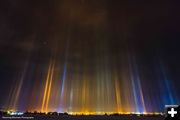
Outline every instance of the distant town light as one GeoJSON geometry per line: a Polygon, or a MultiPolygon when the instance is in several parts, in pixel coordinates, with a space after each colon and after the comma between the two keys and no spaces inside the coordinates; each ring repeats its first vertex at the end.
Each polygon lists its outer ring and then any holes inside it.
{"type": "Polygon", "coordinates": [[[16,112],[8,111],[7,113],[12,116],[13,115],[18,115],[19,116],[25,114],[22,112],[16,112]]]}

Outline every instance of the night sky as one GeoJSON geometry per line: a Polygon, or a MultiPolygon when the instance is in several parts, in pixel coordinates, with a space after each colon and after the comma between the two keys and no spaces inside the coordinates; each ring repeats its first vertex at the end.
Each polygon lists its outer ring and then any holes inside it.
{"type": "Polygon", "coordinates": [[[165,104],[180,104],[180,83],[179,79],[180,71],[180,24],[179,3],[150,1],[152,2],[137,1],[103,0],[1,0],[0,3],[0,95],[0,108],[9,110],[36,111],[46,112],[51,111],[74,113],[93,113],[116,112],[163,112],[165,104]]]}

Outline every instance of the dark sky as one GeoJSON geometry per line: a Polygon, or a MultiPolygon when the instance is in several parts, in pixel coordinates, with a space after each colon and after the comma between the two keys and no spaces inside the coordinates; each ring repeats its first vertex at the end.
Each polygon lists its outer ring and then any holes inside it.
{"type": "MultiPolygon", "coordinates": [[[[111,104],[108,100],[114,100],[113,96],[109,95],[114,93],[115,74],[118,78],[117,82],[120,87],[122,101],[129,99],[132,107],[135,99],[139,100],[137,108],[143,106],[143,100],[148,111],[159,110],[158,108],[154,108],[148,109],[148,106],[155,106],[163,101],[161,107],[167,103],[179,103],[180,97],[179,79],[180,69],[180,49],[179,45],[180,35],[180,25],[179,2],[164,2],[152,1],[148,2],[142,1],[133,1],[129,0],[125,1],[115,0],[1,0],[0,3],[0,93],[0,107],[23,109],[34,108],[28,106],[36,100],[43,101],[39,96],[43,94],[48,69],[55,69],[53,83],[55,84],[50,91],[52,99],[52,94],[56,96],[54,91],[58,89],[64,90],[66,94],[62,99],[69,102],[62,102],[64,110],[71,102],[69,100],[70,88],[82,91],[87,87],[86,92],[86,107],[94,110],[93,107],[89,107],[90,103],[87,96],[91,93],[94,98],[103,99],[104,95],[98,97],[98,93],[104,94],[104,89],[107,89],[108,98],[104,102],[101,107],[103,111],[114,111],[108,107],[110,106],[102,107],[106,103],[111,104]],[[41,87],[31,102],[22,103],[21,97],[28,99],[28,95],[37,88],[35,87],[41,87]],[[63,77],[66,72],[67,74],[65,86],[63,87],[63,77]],[[132,98],[133,94],[139,97],[142,90],[144,99],[142,97],[132,98]],[[91,87],[95,87],[94,92],[87,92],[91,87]],[[53,68],[49,63],[56,64],[53,68]],[[140,89],[133,93],[135,88],[140,89]],[[18,87],[21,92],[18,94],[18,87]],[[58,74],[62,79],[58,79],[58,74]],[[135,85],[133,90],[133,81],[135,85]],[[154,101],[160,99],[157,103],[154,101]],[[127,94],[128,98],[125,97],[127,94]]],[[[79,110],[81,107],[79,103],[72,103],[74,109],[79,110]]],[[[74,91],[74,95],[83,96],[83,92],[81,95],[74,91]]],[[[93,100],[94,102],[99,103],[98,100],[93,100]]],[[[112,102],[113,106],[116,103],[112,102]]],[[[72,99],[76,99],[74,96],[72,99]]]]}

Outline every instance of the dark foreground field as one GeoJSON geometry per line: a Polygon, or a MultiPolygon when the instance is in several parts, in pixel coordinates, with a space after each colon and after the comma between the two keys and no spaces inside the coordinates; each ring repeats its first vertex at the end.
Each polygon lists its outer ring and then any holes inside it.
{"type": "Polygon", "coordinates": [[[165,117],[161,115],[149,115],[143,116],[144,115],[137,116],[139,115],[76,115],[78,116],[74,115],[69,115],[65,114],[57,115],[53,115],[37,114],[24,114],[26,115],[18,116],[2,115],[1,114],[1,119],[4,120],[164,120],[165,117]]]}

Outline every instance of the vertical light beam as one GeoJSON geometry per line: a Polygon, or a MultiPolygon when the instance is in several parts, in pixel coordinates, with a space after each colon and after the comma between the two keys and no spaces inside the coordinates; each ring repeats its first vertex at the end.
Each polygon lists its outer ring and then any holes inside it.
{"type": "Polygon", "coordinates": [[[51,61],[49,66],[48,71],[46,82],[45,88],[44,91],[43,99],[41,111],[44,112],[48,112],[49,102],[50,97],[51,93],[52,83],[53,79],[54,67],[55,62],[53,62],[51,61]]]}

